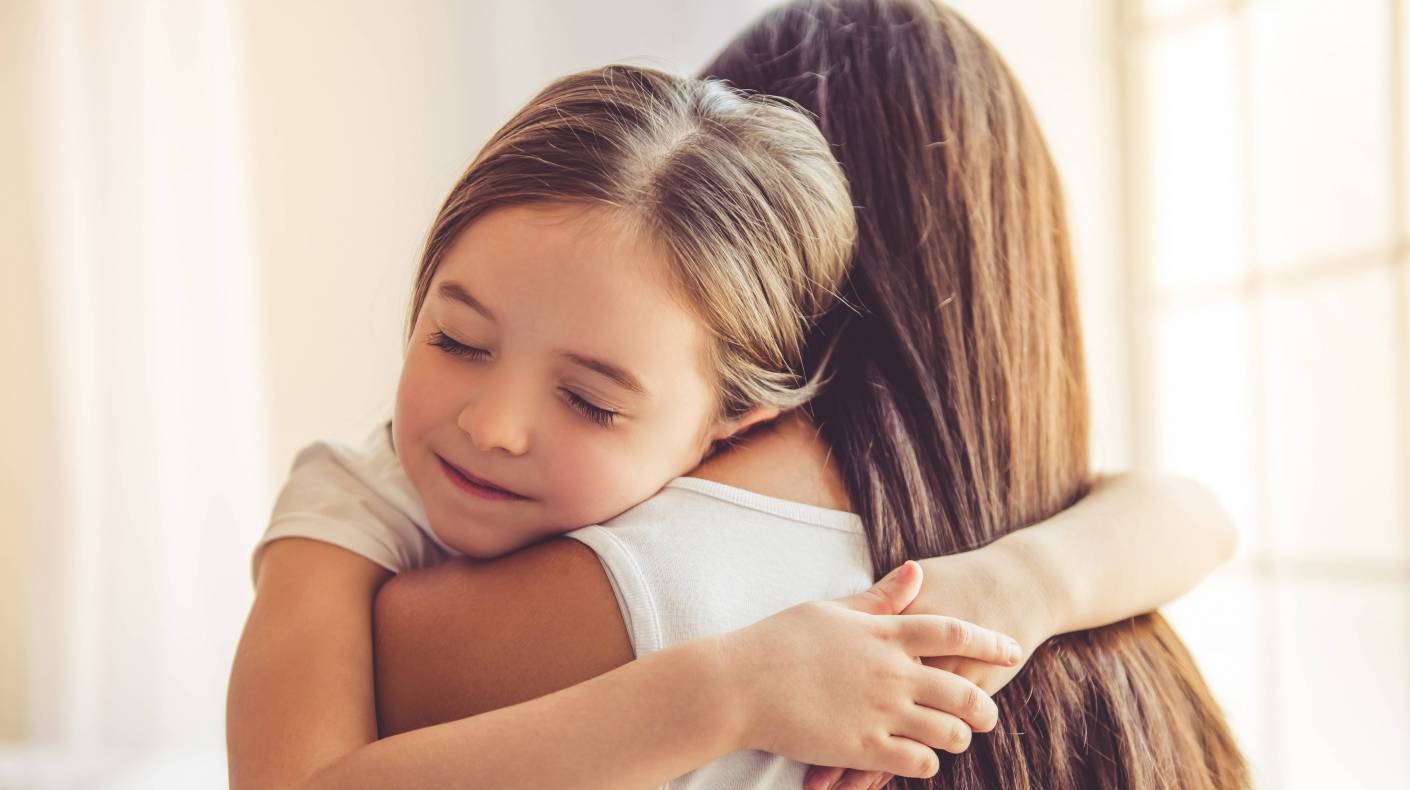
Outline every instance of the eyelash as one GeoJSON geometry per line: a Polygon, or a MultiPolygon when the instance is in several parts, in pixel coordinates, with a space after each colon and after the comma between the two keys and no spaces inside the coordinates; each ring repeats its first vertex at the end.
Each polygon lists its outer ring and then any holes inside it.
{"type": "Polygon", "coordinates": [[[604,427],[609,427],[618,413],[595,406],[576,394],[565,389],[564,392],[570,404],[586,418],[604,427]]]}
{"type": "MultiPolygon", "coordinates": [[[[601,426],[608,427],[613,423],[617,413],[594,405],[572,391],[564,389],[564,393],[571,407],[587,419],[601,426]]],[[[442,332],[438,331],[431,335],[429,343],[452,355],[472,359],[481,359],[489,355],[487,351],[459,343],[442,332]]]]}
{"type": "Polygon", "coordinates": [[[464,345],[454,340],[442,332],[438,331],[431,335],[430,344],[439,348],[452,355],[469,358],[478,359],[488,356],[488,352],[482,349],[464,345]]]}

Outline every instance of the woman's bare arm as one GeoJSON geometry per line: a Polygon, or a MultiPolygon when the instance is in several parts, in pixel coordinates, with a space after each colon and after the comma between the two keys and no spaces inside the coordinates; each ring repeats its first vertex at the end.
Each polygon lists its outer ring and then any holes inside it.
{"type": "Polygon", "coordinates": [[[513,705],[579,683],[631,661],[634,655],[627,631],[604,569],[589,548],[573,539],[545,541],[489,563],[457,559],[395,576],[379,594],[374,608],[377,704],[381,733],[385,736],[513,705]]]}

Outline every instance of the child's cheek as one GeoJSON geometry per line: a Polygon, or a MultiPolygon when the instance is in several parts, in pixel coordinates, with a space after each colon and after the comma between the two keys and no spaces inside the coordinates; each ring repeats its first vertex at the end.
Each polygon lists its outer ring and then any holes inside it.
{"type": "Polygon", "coordinates": [[[447,361],[438,357],[433,349],[421,348],[412,351],[406,360],[398,390],[398,407],[409,420],[429,426],[440,420],[454,420],[459,410],[456,401],[462,396],[465,382],[460,381],[447,361]]]}
{"type": "Polygon", "coordinates": [[[589,431],[568,429],[557,434],[552,452],[544,460],[544,470],[556,499],[554,520],[563,526],[577,527],[603,522],[638,503],[645,497],[638,494],[639,486],[634,484],[640,476],[633,469],[640,466],[631,454],[620,447],[619,443],[592,436],[589,431]]]}

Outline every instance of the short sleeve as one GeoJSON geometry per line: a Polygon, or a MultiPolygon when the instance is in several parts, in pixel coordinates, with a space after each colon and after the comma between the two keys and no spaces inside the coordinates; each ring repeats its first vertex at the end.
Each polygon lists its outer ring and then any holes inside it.
{"type": "Polygon", "coordinates": [[[253,580],[263,549],[273,541],[291,537],[312,539],[347,549],[395,573],[445,560],[447,554],[404,509],[393,504],[404,497],[403,487],[388,478],[388,459],[377,457],[379,449],[371,442],[360,448],[349,448],[321,441],[300,451],[277,498],[269,526],[257,544],[250,563],[253,580]]]}

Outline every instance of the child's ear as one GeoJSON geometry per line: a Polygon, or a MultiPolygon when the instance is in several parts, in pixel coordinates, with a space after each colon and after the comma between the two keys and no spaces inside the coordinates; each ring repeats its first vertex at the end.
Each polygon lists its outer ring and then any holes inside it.
{"type": "Polygon", "coordinates": [[[712,441],[719,441],[727,439],[744,432],[756,425],[773,420],[779,416],[781,410],[777,407],[760,405],[754,407],[737,417],[718,421],[715,430],[710,437],[712,441]]]}

